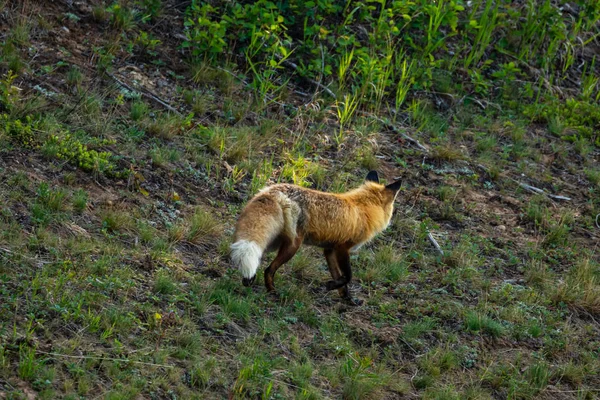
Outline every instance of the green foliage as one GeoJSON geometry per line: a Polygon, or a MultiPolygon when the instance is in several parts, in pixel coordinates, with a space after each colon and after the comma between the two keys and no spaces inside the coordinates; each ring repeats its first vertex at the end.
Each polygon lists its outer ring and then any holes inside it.
{"type": "Polygon", "coordinates": [[[108,10],[111,15],[111,24],[116,30],[123,31],[127,32],[133,30],[137,24],[137,20],[139,16],[139,11],[134,8],[130,8],[125,0],[124,1],[116,2],[109,7],[108,10]]]}
{"type": "Polygon", "coordinates": [[[165,270],[162,270],[157,273],[155,280],[153,290],[157,293],[165,295],[169,295],[175,293],[177,289],[177,286],[169,272],[165,270]]]}
{"type": "Polygon", "coordinates": [[[149,19],[154,20],[159,17],[163,10],[163,0],[136,0],[136,3],[141,7],[143,14],[143,20],[149,19]]]}
{"type": "Polygon", "coordinates": [[[153,34],[145,31],[140,31],[131,44],[136,54],[143,56],[147,54],[152,57],[156,57],[157,53],[156,51],[157,47],[161,44],[160,40],[155,38],[153,34]]]}
{"type": "Polygon", "coordinates": [[[556,120],[559,120],[564,127],[560,129],[551,129],[552,132],[560,136],[566,140],[573,141],[580,137],[588,139],[597,146],[600,147],[600,137],[596,134],[600,127],[600,107],[597,102],[581,100],[569,97],[566,101],[552,100],[542,105],[535,105],[527,106],[524,110],[525,115],[537,121],[545,122],[556,125],[556,120]]]}
{"type": "Polygon", "coordinates": [[[322,184],[325,178],[325,170],[317,163],[307,159],[301,155],[295,156],[289,154],[281,173],[282,178],[287,181],[290,181],[297,185],[307,187],[311,185],[309,178],[318,186],[322,184]]]}
{"type": "Polygon", "coordinates": [[[37,131],[39,123],[30,116],[25,117],[23,120],[19,119],[13,119],[6,114],[0,114],[0,132],[6,133],[12,141],[26,148],[34,148],[39,146],[38,131],[37,131]]]}
{"type": "MultiPolygon", "coordinates": [[[[19,8],[9,7],[0,55],[3,70],[32,68],[21,76],[5,75],[0,86],[0,333],[0,380],[8,398],[113,398],[355,399],[410,398],[441,399],[532,398],[559,393],[592,398],[599,381],[595,316],[600,312],[599,269],[593,241],[598,204],[597,130],[598,66],[591,59],[596,49],[600,7],[593,2],[446,0],[229,2],[118,0],[92,6],[92,20],[81,19],[57,2],[60,13],[19,15],[19,8]],[[277,294],[265,293],[261,273],[276,254],[265,254],[253,287],[243,287],[228,258],[232,230],[244,202],[266,184],[286,181],[337,193],[356,186],[367,168],[407,179],[389,230],[351,256],[354,277],[349,291],[365,303],[354,308],[321,288],[328,272],[320,250],[306,246],[276,274],[277,294]],[[109,28],[113,34],[95,37],[89,58],[100,70],[47,61],[52,54],[85,65],[73,46],[53,47],[63,26],[78,36],[81,21],[95,33],[109,28]],[[571,197],[573,201],[553,201],[515,188],[513,179],[571,197]],[[114,66],[115,76],[155,99],[152,108],[104,74],[114,66]],[[185,118],[164,112],[162,103],[194,112],[185,118]],[[186,60],[168,46],[183,35],[186,60]],[[99,179],[98,173],[124,178],[126,162],[133,172],[126,181],[99,179]],[[185,25],[161,29],[157,22],[184,18],[185,25]],[[524,119],[547,123],[550,136],[524,119]],[[430,243],[429,232],[445,251],[441,256],[430,243]],[[585,178],[582,191],[571,184],[585,178]],[[47,98],[44,108],[34,102],[47,98]]],[[[27,12],[38,9],[36,2],[28,2],[27,12]]]]}
{"type": "Polygon", "coordinates": [[[0,79],[0,111],[11,111],[14,107],[19,98],[19,89],[12,85],[17,76],[11,69],[0,79]]]}
{"type": "Polygon", "coordinates": [[[83,79],[83,75],[79,68],[72,66],[67,73],[66,79],[67,83],[68,84],[72,86],[77,87],[82,83],[83,79]]]}
{"type": "Polygon", "coordinates": [[[91,171],[109,176],[122,176],[127,173],[119,170],[114,160],[114,156],[109,152],[99,152],[90,148],[68,133],[63,136],[55,135],[50,136],[43,146],[43,151],[46,156],[68,161],[72,164],[86,171],[91,171]]]}
{"type": "Polygon", "coordinates": [[[344,399],[355,400],[368,398],[379,388],[385,385],[389,379],[387,376],[377,373],[372,359],[368,357],[359,357],[358,360],[352,357],[349,357],[341,364],[340,373],[343,383],[343,387],[342,391],[344,399]]]}
{"type": "Polygon", "coordinates": [[[589,312],[595,313],[600,311],[600,266],[592,260],[584,259],[570,269],[565,280],[559,284],[554,293],[553,298],[556,303],[562,302],[575,309],[580,309],[589,312]]]}
{"type": "MultiPolygon", "coordinates": [[[[282,85],[274,83],[283,72],[282,64],[289,56],[296,65],[295,72],[304,77],[320,80],[324,77],[334,76],[341,94],[356,96],[374,110],[378,110],[382,102],[394,98],[396,110],[404,102],[410,89],[428,88],[444,60],[452,65],[461,58],[477,92],[487,96],[491,77],[502,82],[505,95],[512,97],[515,79],[523,74],[518,61],[529,63],[550,72],[562,72],[572,67],[573,62],[558,51],[562,48],[576,48],[571,34],[596,21],[597,7],[577,21],[568,18],[549,0],[527,2],[524,7],[512,2],[475,2],[465,9],[462,2],[448,1],[431,2],[420,0],[415,2],[395,1],[379,6],[372,2],[351,1],[342,5],[331,1],[309,2],[294,1],[283,4],[261,1],[248,4],[237,2],[211,4],[195,1],[188,7],[186,21],[186,39],[183,43],[195,60],[222,61],[225,47],[246,55],[246,62],[254,77],[253,85],[261,95],[278,90],[282,85]],[[454,36],[459,36],[465,45],[456,47],[454,36]],[[450,59],[443,53],[450,47],[455,55],[450,59]],[[504,57],[508,53],[517,55],[517,61],[504,57]],[[357,34],[364,27],[368,27],[363,34],[357,34]],[[495,59],[506,60],[493,65],[495,59]],[[485,54],[487,62],[480,62],[485,54]]],[[[346,98],[339,110],[351,111],[355,104],[346,98]]],[[[595,87],[594,74],[585,72],[587,87],[595,87]]]]}
{"type": "Polygon", "coordinates": [[[47,182],[42,182],[39,187],[37,193],[38,198],[37,199],[38,203],[42,205],[49,210],[54,212],[61,211],[65,210],[65,204],[66,192],[61,189],[51,190],[47,182]]]}
{"type": "Polygon", "coordinates": [[[73,205],[73,209],[78,212],[80,212],[84,211],[87,205],[88,197],[88,195],[85,190],[81,189],[78,189],[73,195],[73,200],[72,198],[73,205]]]}
{"type": "Polygon", "coordinates": [[[466,317],[466,325],[468,330],[472,331],[477,332],[481,331],[495,338],[501,337],[504,333],[505,329],[500,323],[494,320],[488,316],[477,312],[469,312],[466,317]]]}
{"type": "Polygon", "coordinates": [[[206,243],[217,238],[221,231],[221,224],[213,215],[200,208],[197,208],[189,221],[189,227],[186,235],[188,242],[198,244],[206,243]]]}
{"type": "Polygon", "coordinates": [[[144,118],[147,114],[149,110],[149,109],[148,105],[144,102],[140,100],[137,100],[131,104],[130,113],[130,118],[134,121],[138,121],[144,118]]]}

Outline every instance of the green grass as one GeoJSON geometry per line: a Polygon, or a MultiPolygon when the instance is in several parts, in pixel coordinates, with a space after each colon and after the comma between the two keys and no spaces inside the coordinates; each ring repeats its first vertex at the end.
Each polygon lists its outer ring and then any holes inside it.
{"type": "Polygon", "coordinates": [[[574,2],[570,12],[549,1],[513,2],[394,2],[383,5],[350,2],[288,3],[192,2],[176,7],[157,0],[95,4],[87,11],[58,2],[51,9],[30,1],[25,8],[0,2],[6,24],[0,53],[0,397],[27,398],[387,399],[392,398],[465,399],[560,397],[593,399],[600,384],[597,331],[600,263],[597,252],[598,174],[600,111],[597,100],[600,65],[595,62],[600,8],[589,2],[574,2]],[[306,246],[275,275],[276,295],[264,292],[262,272],[275,255],[265,253],[254,287],[246,288],[227,257],[235,222],[248,199],[269,183],[290,183],[335,193],[357,187],[372,168],[387,182],[404,179],[389,228],[351,256],[353,278],[349,289],[363,305],[351,306],[322,288],[329,275],[321,249],[306,246]],[[519,183],[542,189],[546,194],[528,192],[519,183]],[[164,28],[160,21],[182,21],[164,28]],[[67,31],[71,40],[56,42],[67,31]]]}
{"type": "Polygon", "coordinates": [[[466,317],[465,322],[466,326],[469,331],[477,332],[481,332],[489,335],[495,338],[501,337],[504,333],[505,329],[500,323],[485,315],[475,312],[469,312],[466,317]]]}

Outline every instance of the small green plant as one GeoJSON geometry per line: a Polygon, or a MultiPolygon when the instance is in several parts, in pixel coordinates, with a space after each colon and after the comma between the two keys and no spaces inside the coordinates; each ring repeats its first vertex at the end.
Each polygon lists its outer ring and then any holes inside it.
{"type": "Polygon", "coordinates": [[[597,263],[589,259],[583,259],[570,269],[565,280],[558,285],[553,294],[553,300],[557,303],[562,302],[575,309],[579,309],[591,312],[596,312],[600,311],[600,281],[599,276],[600,268],[597,263]]]}
{"type": "Polygon", "coordinates": [[[155,20],[160,16],[163,10],[163,0],[137,0],[137,2],[140,6],[143,11],[143,19],[146,20],[146,19],[155,20]]]}
{"type": "Polygon", "coordinates": [[[128,32],[134,29],[137,24],[137,20],[139,16],[139,11],[133,8],[128,7],[124,1],[122,5],[117,2],[108,8],[108,12],[110,13],[111,17],[111,24],[116,30],[128,32]]]}
{"type": "Polygon", "coordinates": [[[152,164],[156,166],[161,168],[165,168],[169,163],[175,163],[181,159],[181,154],[178,149],[167,146],[155,146],[147,152],[152,161],[152,164]]]}
{"type": "Polygon", "coordinates": [[[117,233],[123,231],[129,230],[133,227],[133,222],[132,218],[130,214],[124,211],[118,210],[112,210],[110,209],[103,212],[101,216],[102,229],[108,232],[113,233],[117,233]]]}
{"type": "Polygon", "coordinates": [[[108,13],[106,7],[102,4],[97,4],[93,6],[92,7],[92,16],[95,21],[100,22],[105,22],[108,18],[108,13]]]}
{"type": "Polygon", "coordinates": [[[593,185],[598,186],[600,185],[600,169],[586,169],[584,172],[586,176],[586,177],[593,185]]]}
{"type": "Polygon", "coordinates": [[[100,152],[90,149],[78,139],[73,136],[69,133],[62,135],[52,135],[46,140],[42,146],[42,151],[47,157],[65,160],[85,171],[91,171],[95,173],[102,174],[109,176],[122,176],[126,175],[127,171],[119,171],[114,159],[113,154],[109,152],[100,152]]]}
{"type": "Polygon", "coordinates": [[[197,208],[189,221],[189,225],[186,236],[187,241],[197,244],[205,244],[213,240],[216,240],[220,233],[222,228],[221,224],[214,218],[212,214],[200,208],[197,208]]]}
{"type": "Polygon", "coordinates": [[[153,290],[158,294],[167,295],[174,294],[177,290],[177,286],[173,278],[169,272],[165,270],[161,270],[156,273],[153,290]]]}
{"type": "Polygon", "coordinates": [[[23,120],[19,119],[14,120],[8,114],[0,114],[0,132],[2,131],[7,134],[12,141],[26,148],[34,148],[38,147],[40,142],[37,133],[39,122],[35,120],[30,116],[23,118],[23,120]]]}
{"type": "Polygon", "coordinates": [[[500,323],[487,316],[477,312],[471,311],[467,313],[466,320],[466,326],[468,330],[476,332],[480,331],[489,335],[494,338],[501,337],[504,333],[505,329],[500,323]]]}
{"type": "Polygon", "coordinates": [[[190,49],[192,57],[202,60],[204,58],[213,59],[221,54],[226,45],[225,37],[228,25],[226,20],[216,21],[211,20],[211,15],[216,9],[209,4],[199,4],[194,1],[189,11],[190,17],[186,20],[184,24],[186,28],[186,39],[181,46],[190,49]]]}
{"type": "Polygon", "coordinates": [[[37,201],[48,210],[54,212],[64,211],[66,208],[66,201],[67,193],[61,188],[54,190],[52,190],[47,182],[42,182],[38,188],[37,195],[37,201]]]}
{"type": "Polygon", "coordinates": [[[146,117],[148,113],[149,109],[148,105],[144,102],[140,100],[137,100],[131,104],[130,113],[130,118],[134,121],[139,121],[146,117]]]}
{"type": "Polygon", "coordinates": [[[448,186],[441,186],[437,188],[437,195],[440,201],[444,202],[447,201],[454,202],[457,196],[457,191],[454,187],[448,186]]]}
{"type": "Polygon", "coordinates": [[[401,59],[401,64],[395,68],[400,71],[400,73],[396,87],[395,94],[395,103],[396,111],[399,111],[401,107],[405,101],[409,91],[414,83],[415,80],[413,74],[414,74],[415,64],[413,59],[409,64],[404,54],[403,56],[398,57],[396,62],[399,63],[401,59]]]}
{"type": "Polygon", "coordinates": [[[464,159],[464,155],[456,148],[450,144],[445,144],[447,145],[436,146],[431,149],[431,158],[438,161],[454,161],[464,159]]]}
{"type": "Polygon", "coordinates": [[[416,339],[423,335],[423,334],[433,330],[437,326],[437,322],[433,318],[425,317],[419,321],[409,322],[403,326],[403,337],[408,340],[416,339]]]}
{"type": "Polygon", "coordinates": [[[291,181],[295,184],[301,186],[308,187],[312,183],[308,180],[309,176],[311,179],[317,186],[323,183],[325,176],[325,170],[320,165],[301,156],[294,157],[294,156],[290,154],[287,159],[282,171],[281,177],[286,180],[291,181]]]}
{"type": "Polygon", "coordinates": [[[72,201],[73,207],[73,209],[77,212],[83,212],[87,206],[88,196],[87,192],[86,191],[82,189],[78,189],[73,195],[72,201]]]}
{"type": "Polygon", "coordinates": [[[9,70],[0,80],[0,104],[1,108],[0,111],[10,111],[14,108],[16,104],[19,99],[19,89],[13,85],[14,81],[17,77],[13,70],[9,70]]]}
{"type": "MultiPolygon", "coordinates": [[[[184,119],[174,114],[159,114],[157,117],[150,120],[144,120],[142,126],[148,134],[164,139],[168,140],[185,131],[185,129],[189,127],[191,123],[191,118],[193,114],[184,119]]],[[[135,111],[140,111],[139,109],[135,111]]]]}
{"type": "Polygon", "coordinates": [[[355,400],[367,398],[379,388],[383,386],[387,383],[389,378],[384,374],[378,374],[374,368],[374,362],[368,357],[360,357],[359,355],[358,360],[350,356],[341,364],[340,373],[343,383],[343,398],[348,399],[355,400]]]}
{"type": "Polygon", "coordinates": [[[19,377],[26,380],[31,381],[36,377],[41,367],[40,362],[36,360],[35,353],[35,349],[23,344],[19,346],[19,358],[18,371],[19,377]]]}
{"type": "Polygon", "coordinates": [[[345,134],[344,128],[348,122],[349,122],[356,111],[359,105],[359,93],[353,93],[351,94],[346,94],[344,97],[344,101],[340,102],[336,100],[336,109],[340,126],[338,132],[335,136],[335,142],[339,145],[343,142],[345,134]]]}
{"type": "Polygon", "coordinates": [[[73,87],[79,87],[83,81],[83,75],[79,68],[75,66],[72,66],[68,71],[66,76],[66,80],[67,84],[73,87]]]}

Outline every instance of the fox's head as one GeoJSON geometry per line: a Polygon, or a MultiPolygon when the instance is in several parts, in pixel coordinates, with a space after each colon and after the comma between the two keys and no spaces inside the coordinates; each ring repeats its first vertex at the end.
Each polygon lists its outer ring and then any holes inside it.
{"type": "Polygon", "coordinates": [[[394,202],[399,192],[402,182],[401,180],[396,181],[388,185],[383,185],[379,183],[378,173],[375,171],[370,171],[366,177],[365,188],[373,194],[373,198],[375,198],[384,211],[385,225],[389,224],[393,211],[394,202]]]}

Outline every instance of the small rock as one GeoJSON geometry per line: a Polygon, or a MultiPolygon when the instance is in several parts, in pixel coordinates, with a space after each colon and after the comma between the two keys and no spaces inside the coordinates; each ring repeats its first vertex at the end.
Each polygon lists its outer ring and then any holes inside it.
{"type": "Polygon", "coordinates": [[[498,225],[497,227],[496,225],[496,230],[500,231],[504,231],[506,230],[506,226],[504,225],[498,225]]]}

